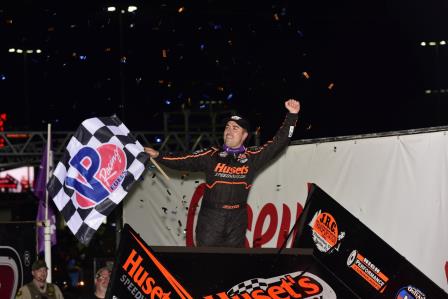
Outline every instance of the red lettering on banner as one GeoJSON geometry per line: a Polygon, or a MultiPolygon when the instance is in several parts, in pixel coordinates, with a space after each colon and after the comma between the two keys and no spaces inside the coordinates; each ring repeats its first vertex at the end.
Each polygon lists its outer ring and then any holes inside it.
{"type": "MultiPolygon", "coordinates": [[[[263,207],[258,216],[253,235],[253,247],[260,247],[265,244],[272,240],[277,232],[278,220],[279,217],[276,208],[273,204],[269,203],[263,207]],[[262,233],[262,230],[265,225],[266,220],[270,215],[268,227],[265,233],[262,233]]],[[[290,229],[291,221],[291,212],[289,208],[285,203],[282,206],[283,212],[282,210],[281,222],[277,237],[277,248],[281,247],[289,233],[290,229]]],[[[295,220],[297,220],[301,214],[303,210],[302,204],[297,203],[296,215],[295,220]]],[[[293,243],[295,238],[295,233],[293,238],[291,244],[293,243]]],[[[298,228],[294,228],[294,232],[296,232],[298,228]]],[[[295,224],[295,221],[292,223],[295,224]]]]}
{"type": "MultiPolygon", "coordinates": [[[[253,213],[252,209],[248,204],[247,206],[247,216],[248,218],[247,227],[248,225],[247,229],[248,231],[252,231],[252,227],[253,213]]],[[[245,239],[245,248],[250,248],[250,243],[246,236],[245,239]]]]}
{"type": "MultiPolygon", "coordinates": [[[[291,212],[289,208],[286,204],[282,204],[282,213],[280,227],[278,227],[279,221],[279,217],[276,206],[272,203],[268,203],[263,206],[255,222],[255,226],[253,228],[254,220],[254,216],[252,208],[248,204],[247,209],[248,225],[247,230],[253,232],[253,242],[252,246],[256,248],[268,243],[277,236],[276,246],[279,248],[284,242],[289,233],[291,222],[291,212]],[[262,231],[267,220],[269,222],[265,232],[262,231]]],[[[206,184],[203,183],[197,186],[190,202],[187,216],[186,233],[186,246],[191,247],[195,247],[194,238],[194,226],[196,218],[195,216],[199,203],[203,196],[205,190],[206,184]]],[[[297,201],[296,214],[295,220],[297,220],[303,211],[303,206],[297,201]]],[[[245,247],[249,249],[250,243],[246,236],[245,241],[245,247]]],[[[295,234],[293,234],[293,238],[291,244],[294,242],[295,234]]],[[[296,233],[297,227],[293,229],[296,233]]]]}
{"type": "Polygon", "coordinates": [[[291,213],[287,205],[283,204],[282,206],[283,208],[282,219],[277,240],[277,248],[281,247],[289,232],[289,229],[291,221],[291,213]]]}
{"type": "Polygon", "coordinates": [[[202,199],[206,185],[206,183],[201,183],[203,184],[198,185],[194,193],[190,202],[187,218],[186,231],[187,229],[186,236],[186,246],[189,247],[195,247],[193,235],[194,227],[195,214],[200,200],[202,199]]]}
{"type": "Polygon", "coordinates": [[[448,260],[445,265],[445,272],[447,280],[448,283],[448,260]]]}
{"type": "Polygon", "coordinates": [[[269,203],[264,206],[260,212],[257,220],[255,226],[253,236],[253,247],[256,248],[260,247],[264,244],[268,243],[274,236],[277,228],[278,221],[278,217],[277,212],[275,206],[271,203],[269,203]],[[269,220],[270,219],[268,228],[264,233],[262,232],[265,221],[269,216],[269,220]]]}

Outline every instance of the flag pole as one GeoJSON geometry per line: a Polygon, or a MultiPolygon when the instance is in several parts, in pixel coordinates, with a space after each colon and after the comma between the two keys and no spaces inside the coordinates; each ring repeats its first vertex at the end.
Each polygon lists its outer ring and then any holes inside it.
{"type": "Polygon", "coordinates": [[[45,216],[44,237],[45,259],[48,269],[47,282],[50,283],[52,282],[52,273],[51,252],[51,232],[52,234],[50,222],[48,218],[48,191],[46,187],[48,183],[50,175],[50,159],[52,158],[51,151],[51,125],[49,122],[47,129],[47,144],[46,171],[45,194],[45,216]]]}
{"type": "Polygon", "coordinates": [[[159,165],[151,156],[150,159],[150,160],[161,173],[165,178],[168,181],[170,181],[170,178],[165,172],[159,165]]]}

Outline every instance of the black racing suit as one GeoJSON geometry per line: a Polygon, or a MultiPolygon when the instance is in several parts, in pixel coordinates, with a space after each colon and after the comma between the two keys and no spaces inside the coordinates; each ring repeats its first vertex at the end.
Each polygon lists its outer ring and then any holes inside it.
{"type": "Polygon", "coordinates": [[[229,153],[223,149],[214,147],[200,150],[190,154],[175,155],[161,154],[157,157],[156,161],[170,168],[185,171],[200,171],[205,173],[206,186],[196,228],[196,246],[215,246],[244,247],[244,243],[247,226],[247,212],[246,205],[250,188],[255,175],[260,168],[264,166],[288,145],[299,114],[287,113],[285,120],[273,139],[260,147],[251,147],[238,154],[229,153]]]}

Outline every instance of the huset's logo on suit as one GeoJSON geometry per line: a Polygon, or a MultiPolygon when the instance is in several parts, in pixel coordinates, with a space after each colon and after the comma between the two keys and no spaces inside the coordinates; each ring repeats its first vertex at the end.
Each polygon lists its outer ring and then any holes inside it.
{"type": "Polygon", "coordinates": [[[224,163],[218,163],[215,168],[214,171],[217,173],[236,174],[247,174],[249,171],[249,167],[247,166],[243,166],[237,167],[229,166],[224,163]]]}
{"type": "Polygon", "coordinates": [[[121,184],[126,174],[126,155],[122,149],[113,144],[103,144],[96,148],[86,146],[80,149],[72,158],[69,163],[77,173],[73,175],[68,175],[65,180],[67,186],[75,190],[75,194],[76,201],[81,208],[91,208],[104,200],[121,184]]]}

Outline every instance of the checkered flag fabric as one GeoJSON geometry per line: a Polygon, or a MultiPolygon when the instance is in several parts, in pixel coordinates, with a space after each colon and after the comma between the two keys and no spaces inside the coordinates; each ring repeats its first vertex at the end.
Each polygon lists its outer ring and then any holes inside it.
{"type": "Polygon", "coordinates": [[[111,117],[92,118],[83,121],[69,142],[61,160],[57,165],[47,186],[49,195],[63,216],[68,226],[80,242],[87,245],[102,222],[127,194],[134,183],[142,174],[148,161],[148,155],[144,153],[142,145],[132,136],[127,128],[115,115],[111,117]]]}
{"type": "Polygon", "coordinates": [[[282,279],[286,279],[287,275],[294,277],[300,275],[303,271],[299,271],[293,273],[282,275],[275,277],[264,279],[266,278],[255,278],[247,280],[236,285],[230,289],[227,293],[229,297],[245,293],[250,294],[255,290],[261,289],[266,290],[270,286],[281,282],[282,279]]]}

